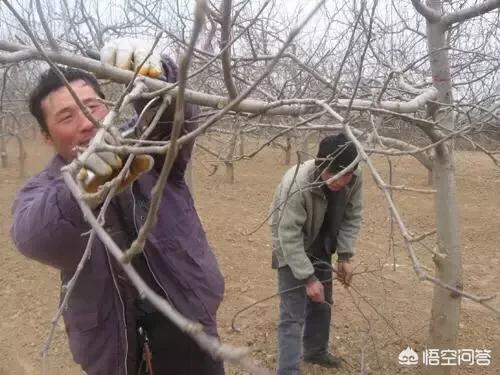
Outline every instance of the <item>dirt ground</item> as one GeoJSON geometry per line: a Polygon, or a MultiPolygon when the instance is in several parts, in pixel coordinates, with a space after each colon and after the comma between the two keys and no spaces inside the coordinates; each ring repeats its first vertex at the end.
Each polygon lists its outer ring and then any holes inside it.
{"type": "MultiPolygon", "coordinates": [[[[248,346],[253,357],[272,369],[276,364],[276,328],[278,299],[274,298],[259,304],[241,314],[235,322],[241,332],[231,330],[231,319],[240,310],[276,292],[276,275],[270,268],[270,229],[266,224],[254,234],[247,235],[265,220],[273,191],[288,166],[283,165],[280,150],[267,149],[254,159],[236,164],[234,185],[226,182],[223,163],[212,176],[214,161],[205,154],[196,153],[194,165],[194,188],[197,207],[226,279],[226,294],[219,316],[221,338],[228,343],[248,346]]],[[[431,284],[419,282],[412,269],[400,236],[395,237],[395,271],[389,247],[390,224],[387,207],[382,195],[365,173],[365,216],[355,258],[357,275],[350,290],[336,284],[334,292],[334,316],[332,326],[332,349],[345,358],[343,370],[329,371],[305,365],[304,374],[359,374],[363,351],[365,374],[420,374],[422,366],[404,367],[398,364],[398,354],[409,345],[419,354],[426,348],[432,288],[431,284]]],[[[59,279],[57,271],[27,259],[16,252],[9,238],[10,210],[16,190],[22,185],[13,143],[9,142],[9,167],[0,171],[0,259],[0,375],[28,375],[40,373],[40,352],[50,328],[50,321],[57,308],[59,279]]],[[[490,295],[500,290],[500,265],[499,242],[500,172],[483,154],[461,153],[457,155],[457,177],[461,218],[465,290],[475,294],[490,295]]],[[[491,349],[491,365],[486,367],[474,366],[455,367],[455,374],[500,374],[500,320],[490,311],[475,303],[463,300],[458,349],[491,349]]],[[[432,230],[434,221],[432,196],[400,191],[394,197],[411,232],[418,234],[432,230]]],[[[61,323],[50,349],[48,375],[70,375],[83,373],[73,363],[67,348],[64,330],[61,323]]],[[[410,158],[393,160],[395,184],[426,188],[427,174],[410,158]]],[[[29,176],[44,166],[52,152],[40,142],[27,142],[28,155],[26,170],[29,176]]],[[[423,266],[432,267],[431,253],[434,244],[432,236],[416,249],[423,266]]],[[[387,161],[381,158],[375,162],[384,177],[388,175],[387,161]]],[[[230,374],[245,373],[235,368],[227,368],[230,374]]],[[[500,299],[493,302],[500,309],[500,299]]]]}

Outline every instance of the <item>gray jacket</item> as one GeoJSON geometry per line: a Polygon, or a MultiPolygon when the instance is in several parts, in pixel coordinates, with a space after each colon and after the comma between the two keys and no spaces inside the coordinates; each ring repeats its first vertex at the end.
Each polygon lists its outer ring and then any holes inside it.
{"type": "MultiPolygon", "coordinates": [[[[270,219],[272,232],[273,255],[277,261],[277,267],[289,266],[297,279],[302,280],[309,279],[314,273],[314,268],[306,253],[319,233],[324,220],[327,207],[327,200],[320,186],[313,159],[300,164],[298,170],[296,165],[287,171],[274,193],[270,219]]],[[[346,188],[346,205],[344,214],[337,237],[337,252],[339,256],[351,257],[354,253],[354,243],[360,229],[362,217],[362,175],[359,167],[354,173],[355,178],[346,188]]]]}

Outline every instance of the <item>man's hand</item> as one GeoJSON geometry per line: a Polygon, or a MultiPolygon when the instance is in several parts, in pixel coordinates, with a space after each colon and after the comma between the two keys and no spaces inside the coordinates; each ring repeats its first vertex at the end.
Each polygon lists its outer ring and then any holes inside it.
{"type": "MultiPolygon", "coordinates": [[[[77,179],[79,185],[82,190],[87,193],[95,193],[101,185],[116,177],[123,167],[122,156],[112,152],[95,152],[88,154],[88,152],[84,152],[77,157],[83,167],[78,174],[77,179]]],[[[137,155],[134,159],[125,177],[118,187],[118,191],[122,191],[143,174],[147,172],[153,167],[154,161],[152,157],[148,155],[137,155]]],[[[115,144],[114,138],[107,132],[104,139],[107,144],[115,144]]]]}
{"type": "Polygon", "coordinates": [[[344,286],[346,287],[350,286],[352,278],[353,272],[353,266],[350,260],[340,260],[340,258],[337,262],[337,279],[341,281],[344,286]]]}
{"type": "Polygon", "coordinates": [[[314,302],[319,303],[324,303],[325,301],[324,292],[324,288],[321,282],[317,280],[311,282],[306,285],[306,293],[309,298],[314,302]]]}
{"type": "MultiPolygon", "coordinates": [[[[153,43],[131,38],[121,38],[106,43],[100,52],[101,62],[115,66],[127,70],[136,70],[144,60],[152,48],[153,43]]],[[[161,60],[159,54],[153,52],[147,59],[140,70],[139,74],[155,78],[160,76],[162,72],[161,60]]]]}

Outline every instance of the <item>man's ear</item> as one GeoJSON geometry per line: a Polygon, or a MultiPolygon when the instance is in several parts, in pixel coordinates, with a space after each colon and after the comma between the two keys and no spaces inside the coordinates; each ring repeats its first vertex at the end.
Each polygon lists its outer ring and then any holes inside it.
{"type": "Polygon", "coordinates": [[[53,146],[54,144],[52,139],[50,135],[47,131],[43,130],[41,132],[43,139],[44,143],[50,146],[53,146]]]}

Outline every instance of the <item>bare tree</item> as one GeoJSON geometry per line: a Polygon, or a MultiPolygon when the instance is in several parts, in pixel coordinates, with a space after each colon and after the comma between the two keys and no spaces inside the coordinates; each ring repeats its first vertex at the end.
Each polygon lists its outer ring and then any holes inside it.
{"type": "MultiPolygon", "coordinates": [[[[415,272],[420,280],[433,282],[434,288],[429,347],[440,349],[456,348],[461,298],[469,298],[500,315],[500,309],[492,304],[492,296],[477,296],[463,290],[461,254],[454,149],[463,140],[489,156],[496,165],[500,165],[496,155],[479,141],[498,137],[499,116],[498,31],[498,1],[472,2],[412,1],[412,5],[393,1],[329,2],[319,1],[285,12],[278,1],[222,1],[217,4],[199,5],[194,15],[174,2],[137,1],[113,2],[105,9],[92,2],[63,0],[44,3],[36,1],[38,22],[22,0],[15,6],[4,0],[0,6],[12,12],[3,12],[0,36],[0,68],[39,60],[78,67],[120,83],[135,83],[133,93],[116,100],[114,113],[99,127],[112,130],[123,104],[139,99],[168,101],[174,95],[178,106],[186,101],[204,106],[200,128],[187,135],[176,134],[170,142],[155,144],[139,139],[112,146],[105,144],[99,134],[86,152],[108,150],[132,154],[161,153],[168,156],[157,188],[165,183],[173,159],[182,143],[209,132],[222,138],[221,146],[198,142],[199,147],[225,164],[232,182],[235,162],[253,157],[270,145],[282,147],[289,163],[294,137],[302,150],[301,160],[307,159],[309,141],[319,135],[343,130],[354,143],[386,200],[393,220],[400,230],[415,272]],[[159,49],[181,54],[181,79],[174,85],[146,78],[138,81],[132,73],[104,65],[91,58],[108,38],[127,35],[153,38],[160,31],[167,35],[159,41],[159,49]],[[417,159],[433,175],[433,189],[417,189],[385,182],[372,162],[372,155],[398,156],[409,155],[417,159]],[[395,190],[434,195],[437,228],[421,236],[411,235],[391,195],[395,190]],[[423,266],[414,249],[421,241],[437,232],[437,249],[433,255],[435,273],[433,277],[423,266]],[[237,142],[243,135],[265,140],[255,149],[235,152],[237,142]],[[46,21],[49,3],[53,11],[46,21]]],[[[102,229],[85,202],[93,197],[78,195],[73,179],[77,166],[72,164],[64,173],[67,183],[79,201],[94,230],[90,244],[97,235],[123,263],[125,270],[140,289],[145,286],[128,262],[145,239],[154,220],[157,204],[152,204],[147,225],[124,256],[102,229]]],[[[177,315],[166,303],[148,291],[148,296],[155,305],[211,352],[221,349],[193,325],[177,315]]],[[[224,358],[255,370],[255,365],[246,361],[241,351],[218,353],[224,358]]],[[[98,192],[110,200],[120,176],[98,192]]],[[[447,374],[451,367],[428,367],[429,374],[447,374]]],[[[177,108],[176,124],[180,123],[181,108],[177,108]]],[[[362,369],[366,356],[363,348],[362,369]]]]}

